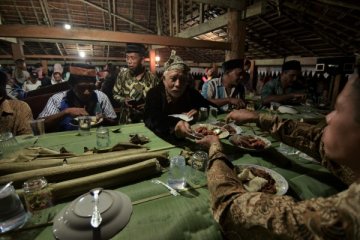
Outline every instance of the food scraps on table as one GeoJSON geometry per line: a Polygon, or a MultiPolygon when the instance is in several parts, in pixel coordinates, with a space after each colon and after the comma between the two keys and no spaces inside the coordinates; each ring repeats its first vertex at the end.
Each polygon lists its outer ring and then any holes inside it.
{"type": "Polygon", "coordinates": [[[239,179],[242,183],[245,189],[249,192],[262,192],[266,193],[275,194],[277,191],[275,185],[275,181],[270,174],[263,170],[257,168],[251,167],[247,167],[243,169],[242,168],[239,174],[237,175],[239,179]]]}

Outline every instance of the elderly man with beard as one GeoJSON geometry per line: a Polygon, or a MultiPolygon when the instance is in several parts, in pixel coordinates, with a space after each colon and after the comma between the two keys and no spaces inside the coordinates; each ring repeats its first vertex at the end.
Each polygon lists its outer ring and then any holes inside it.
{"type": "Polygon", "coordinates": [[[143,112],[146,95],[150,88],[154,87],[159,83],[158,78],[145,68],[144,63],[147,52],[143,44],[128,43],[126,49],[126,60],[128,68],[120,70],[115,84],[113,88],[113,94],[114,100],[123,106],[121,115],[120,116],[120,123],[133,123],[140,122],[143,118],[143,112]]]}
{"type": "Polygon", "coordinates": [[[76,125],[72,124],[74,118],[80,116],[96,116],[101,115],[103,118],[102,124],[107,125],[112,125],[116,124],[116,114],[107,96],[103,93],[101,91],[95,90],[96,74],[95,68],[93,66],[85,64],[70,65],[70,78],[68,82],[70,86],[70,90],[57,93],[52,96],[48,101],[43,111],[39,114],[38,118],[45,118],[45,126],[47,131],[60,131],[73,130],[78,129],[76,125]]]}
{"type": "Polygon", "coordinates": [[[186,114],[189,118],[194,117],[195,121],[199,109],[202,107],[208,108],[211,103],[202,97],[200,93],[189,85],[190,79],[189,73],[190,69],[183,61],[183,60],[172,51],[170,58],[165,64],[164,68],[165,70],[162,77],[162,83],[151,89],[148,93],[146,100],[144,114],[144,121],[146,126],[159,136],[169,141],[174,141],[186,137],[191,136],[192,132],[188,122],[175,117],[168,116],[174,114],[186,114]]]}
{"type": "Polygon", "coordinates": [[[243,66],[243,59],[235,59],[226,61],[222,65],[222,70],[223,72],[221,77],[212,79],[203,84],[202,93],[203,97],[207,99],[211,102],[219,107],[222,111],[226,112],[232,108],[237,109],[245,107],[245,102],[244,104],[245,96],[245,89],[242,82],[243,66]]]}
{"type": "Polygon", "coordinates": [[[360,109],[358,105],[360,101],[360,81],[358,73],[351,76],[344,89],[338,97],[335,108],[326,118],[327,126],[322,128],[289,120],[282,120],[275,116],[268,116],[243,110],[231,112],[227,117],[240,123],[255,122],[264,130],[269,130],[276,137],[300,149],[305,150],[343,180],[350,185],[348,189],[335,195],[325,198],[315,198],[298,202],[289,196],[279,196],[258,192],[247,192],[237,178],[232,164],[223,153],[219,140],[215,137],[207,137],[197,142],[209,147],[210,158],[207,176],[214,218],[220,223],[225,236],[229,239],[360,239],[360,163],[358,153],[360,145],[360,109]]]}

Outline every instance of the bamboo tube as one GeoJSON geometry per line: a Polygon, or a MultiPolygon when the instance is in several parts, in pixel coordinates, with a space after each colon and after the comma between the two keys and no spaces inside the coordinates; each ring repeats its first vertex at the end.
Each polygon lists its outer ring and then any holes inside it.
{"type": "Polygon", "coordinates": [[[79,164],[67,165],[44,168],[10,174],[0,177],[0,184],[6,183],[13,180],[15,187],[20,186],[22,183],[30,178],[37,177],[46,177],[49,182],[55,182],[78,177],[89,175],[108,170],[121,167],[143,161],[147,159],[153,158],[157,158],[162,163],[166,162],[168,152],[144,152],[146,153],[135,154],[128,156],[123,156],[118,158],[107,160],[105,159],[101,161],[91,162],[79,164]]]}
{"type": "Polygon", "coordinates": [[[147,152],[148,149],[142,148],[140,149],[132,149],[120,151],[112,152],[97,154],[86,154],[76,157],[68,158],[64,157],[61,159],[42,159],[36,160],[29,162],[13,162],[5,164],[0,164],[0,175],[2,175],[19,172],[45,168],[49,167],[60,166],[64,165],[64,159],[66,158],[66,164],[72,164],[85,163],[95,161],[103,161],[104,159],[108,160],[130,155],[147,152]]]}
{"type": "MultiPolygon", "coordinates": [[[[127,184],[144,179],[145,179],[158,173],[162,170],[161,169],[157,160],[153,158],[142,162],[137,163],[124,167],[92,175],[69,180],[49,185],[55,202],[69,197],[78,196],[85,193],[90,190],[94,188],[99,187],[106,188],[114,186],[119,186],[127,184]]],[[[17,193],[21,196],[24,192],[21,190],[17,190],[17,193]]]]}

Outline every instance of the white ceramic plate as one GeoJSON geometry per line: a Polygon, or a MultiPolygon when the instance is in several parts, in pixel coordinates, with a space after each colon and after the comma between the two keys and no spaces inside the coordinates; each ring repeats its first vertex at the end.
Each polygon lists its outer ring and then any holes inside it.
{"type": "Polygon", "coordinates": [[[185,121],[188,122],[193,120],[193,117],[190,117],[185,114],[171,114],[173,115],[169,115],[169,116],[177,118],[181,118],[180,119],[185,121]]]}
{"type": "Polygon", "coordinates": [[[217,129],[221,129],[221,131],[219,135],[218,133],[218,137],[221,139],[225,138],[229,136],[229,132],[225,129],[215,125],[211,124],[205,124],[201,123],[199,124],[195,124],[191,126],[191,128],[195,133],[196,131],[199,127],[205,127],[209,130],[217,129]]]}
{"type": "Polygon", "coordinates": [[[92,196],[88,193],[81,196],[76,199],[58,213],[54,219],[53,229],[53,233],[56,238],[61,240],[68,239],[109,239],[119,232],[126,226],[130,219],[132,212],[132,203],[128,196],[120,192],[109,190],[103,190],[99,196],[99,210],[103,219],[100,225],[97,229],[93,228],[90,223],[93,206],[92,196]]]}
{"type": "Polygon", "coordinates": [[[241,135],[237,134],[230,137],[229,140],[233,145],[243,150],[245,150],[251,152],[258,152],[266,150],[271,147],[271,142],[267,139],[259,136],[253,135],[241,135]],[[263,141],[265,143],[265,147],[260,149],[251,148],[247,148],[237,144],[236,142],[238,142],[238,138],[246,137],[250,137],[248,136],[255,138],[255,139],[259,139],[263,141]]]}
{"type": "Polygon", "coordinates": [[[248,167],[251,167],[262,170],[268,173],[275,181],[275,185],[276,191],[277,189],[276,195],[283,195],[287,192],[288,188],[288,183],[284,177],[275,171],[265,167],[257,165],[251,164],[239,164],[235,166],[239,169],[239,171],[248,167]]]}
{"type": "Polygon", "coordinates": [[[278,111],[278,112],[283,113],[292,114],[296,114],[299,112],[296,109],[291,106],[283,105],[281,106],[279,106],[278,111]]]}

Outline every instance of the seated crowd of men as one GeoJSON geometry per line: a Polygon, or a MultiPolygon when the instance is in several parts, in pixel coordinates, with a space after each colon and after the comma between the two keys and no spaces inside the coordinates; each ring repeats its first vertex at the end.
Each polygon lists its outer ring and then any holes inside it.
{"type": "MultiPolygon", "coordinates": [[[[275,137],[288,144],[303,149],[326,167],[350,187],[346,190],[331,197],[312,199],[298,202],[289,196],[278,196],[259,192],[249,193],[244,189],[234,173],[232,164],[225,154],[217,135],[207,136],[196,142],[209,148],[208,185],[211,197],[211,205],[215,219],[220,225],[225,236],[229,239],[360,239],[360,162],[357,158],[357,150],[360,146],[360,110],[357,104],[360,99],[360,81],[358,72],[354,73],[339,96],[334,110],[326,118],[327,124],[326,128],[288,120],[282,120],[278,116],[262,114],[238,109],[245,108],[245,93],[243,73],[244,61],[240,59],[229,60],[223,63],[221,76],[204,82],[201,93],[191,85],[190,69],[180,57],[173,51],[164,66],[164,72],[160,80],[143,66],[146,50],[142,44],[128,44],[126,52],[127,67],[104,81],[104,86],[113,93],[111,101],[106,94],[96,89],[95,67],[87,65],[74,65],[70,66],[69,90],[55,94],[49,100],[38,118],[44,118],[46,128],[61,131],[75,129],[71,122],[77,116],[102,114],[105,124],[114,125],[119,122],[111,102],[116,102],[121,110],[120,123],[126,123],[143,121],[147,127],[159,136],[169,141],[176,141],[192,136],[191,123],[169,115],[180,113],[196,118],[200,108],[215,107],[224,112],[229,112],[226,118],[237,123],[256,122],[260,128],[271,133],[275,137]]],[[[304,99],[304,93],[296,91],[296,80],[302,70],[299,61],[288,61],[283,64],[280,77],[266,84],[262,92],[262,103],[267,106],[270,102],[289,103],[297,103],[304,99]]],[[[11,131],[16,135],[31,133],[29,127],[24,125],[32,116],[30,108],[21,101],[8,99],[5,88],[7,75],[1,72],[0,131],[11,131]]]]}

